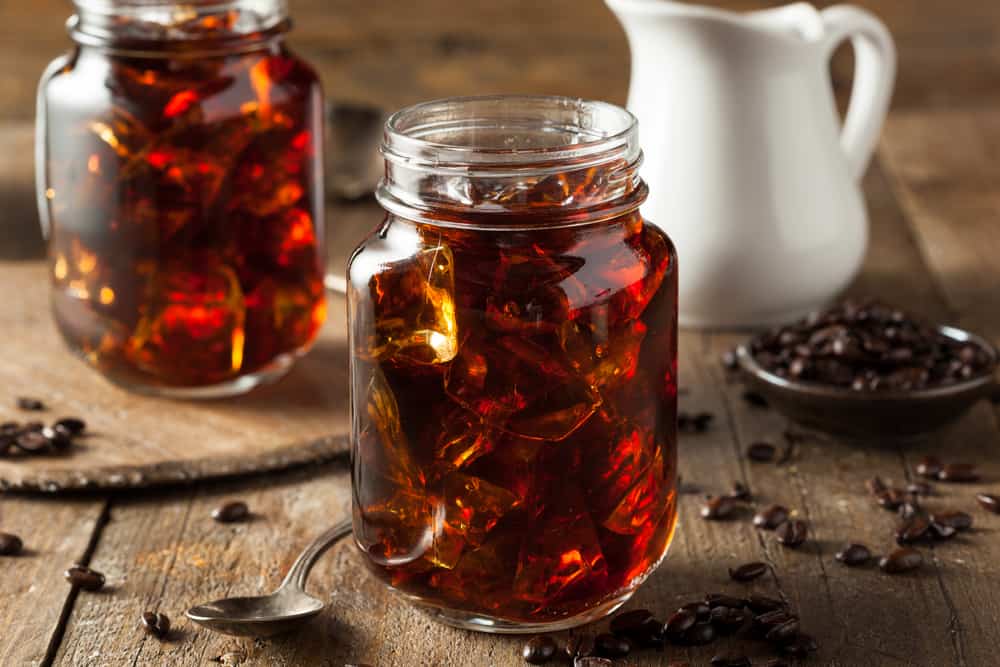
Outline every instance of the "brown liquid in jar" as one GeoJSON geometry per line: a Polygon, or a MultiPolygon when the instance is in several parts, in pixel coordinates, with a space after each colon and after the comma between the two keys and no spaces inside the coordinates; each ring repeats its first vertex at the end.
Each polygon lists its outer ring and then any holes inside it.
{"type": "MultiPolygon", "coordinates": [[[[518,213],[471,214],[460,222],[492,224],[490,228],[469,229],[414,223],[390,216],[387,223],[353,258],[354,326],[355,430],[355,536],[376,576],[422,604],[521,623],[548,623],[585,613],[632,590],[660,561],[672,536],[676,517],[676,261],[670,241],[634,210],[602,222],[545,228],[563,217],[562,201],[585,202],[600,171],[554,175],[516,193],[518,213]],[[531,230],[496,228],[499,219],[531,230]],[[373,333],[364,340],[356,338],[359,328],[373,333]],[[378,266],[370,277],[357,267],[378,266]]],[[[504,195],[486,188],[474,198],[488,197],[505,206],[504,195]]]]}
{"type": "Polygon", "coordinates": [[[314,71],[287,51],[273,35],[236,33],[239,11],[203,17],[174,27],[198,38],[192,43],[153,44],[130,38],[130,25],[119,24],[113,48],[80,46],[43,85],[46,107],[47,196],[52,222],[50,253],[55,318],[69,346],[113,379],[127,384],[195,387],[220,383],[254,372],[309,345],[325,317],[321,256],[321,174],[317,149],[322,137],[320,91],[314,71]]]}

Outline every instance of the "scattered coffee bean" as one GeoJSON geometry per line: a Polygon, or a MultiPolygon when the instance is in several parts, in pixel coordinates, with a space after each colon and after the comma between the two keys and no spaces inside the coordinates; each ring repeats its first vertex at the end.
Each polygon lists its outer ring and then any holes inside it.
{"type": "Polygon", "coordinates": [[[710,620],[719,634],[730,634],[740,629],[751,616],[746,610],[738,608],[718,606],[712,609],[710,620]]]}
{"type": "Polygon", "coordinates": [[[906,495],[902,490],[895,488],[891,488],[881,493],[876,495],[876,502],[885,509],[892,511],[898,510],[906,500],[906,495]]]}
{"type": "Polygon", "coordinates": [[[981,493],[976,496],[977,503],[984,509],[995,514],[1000,514],[1000,496],[992,494],[981,493]]]}
{"type": "Polygon", "coordinates": [[[731,518],[736,514],[739,508],[738,501],[728,496],[714,496],[709,498],[700,510],[701,517],[708,520],[723,520],[731,518]]]}
{"type": "Polygon", "coordinates": [[[928,496],[933,495],[933,488],[929,483],[923,482],[912,482],[905,487],[908,494],[920,496],[928,496]]]}
{"type": "Polygon", "coordinates": [[[756,614],[762,614],[778,610],[782,610],[787,607],[786,603],[779,599],[757,594],[751,594],[747,600],[747,606],[756,614]]]}
{"type": "Polygon", "coordinates": [[[943,466],[937,476],[938,480],[946,482],[963,483],[969,483],[978,481],[980,477],[974,464],[962,463],[948,463],[943,466]]]}
{"type": "Polygon", "coordinates": [[[752,391],[745,391],[742,396],[744,401],[749,405],[756,408],[763,409],[768,408],[769,406],[767,399],[759,393],[752,391]]]}
{"type": "Polygon", "coordinates": [[[709,607],[713,609],[717,607],[727,607],[737,609],[741,609],[747,606],[748,600],[720,593],[712,593],[706,595],[705,602],[709,607]]]}
{"type": "Polygon", "coordinates": [[[761,562],[750,562],[742,565],[734,569],[730,567],[729,572],[730,578],[739,582],[750,582],[766,574],[769,568],[768,564],[761,562]]]}
{"type": "Polygon", "coordinates": [[[546,663],[554,658],[558,649],[555,641],[550,636],[544,635],[540,635],[532,638],[525,643],[522,649],[522,657],[528,663],[537,665],[546,663]]]}
{"type": "Polygon", "coordinates": [[[953,538],[958,533],[957,529],[949,525],[941,524],[931,521],[930,528],[927,534],[933,539],[939,541],[947,540],[953,538]]]}
{"type": "Polygon", "coordinates": [[[574,659],[573,667],[613,667],[613,663],[610,659],[599,657],[590,656],[586,657],[578,657],[574,659]]]}
{"type": "Polygon", "coordinates": [[[931,526],[931,521],[926,515],[920,514],[916,514],[903,521],[897,528],[895,533],[896,541],[900,544],[911,544],[925,539],[930,537],[929,533],[931,526]]]}
{"type": "Polygon", "coordinates": [[[105,583],[105,576],[101,573],[81,565],[76,565],[66,570],[64,574],[67,581],[74,586],[87,591],[96,591],[102,589],[105,583]]]}
{"type": "Polygon", "coordinates": [[[799,619],[793,616],[783,622],[772,627],[765,636],[765,640],[773,643],[782,644],[789,642],[798,636],[800,625],[799,619]]]}
{"type": "Polygon", "coordinates": [[[711,658],[710,664],[714,667],[751,667],[751,661],[746,655],[728,654],[720,654],[711,658]]]}
{"type": "Polygon", "coordinates": [[[970,530],[973,524],[973,520],[972,516],[964,512],[958,511],[946,511],[942,512],[934,513],[931,517],[932,522],[939,525],[949,526],[958,531],[970,530]]]}
{"type": "Polygon", "coordinates": [[[141,620],[143,628],[147,633],[157,638],[162,639],[168,635],[170,630],[171,624],[168,616],[164,614],[150,611],[146,611],[141,616],[141,620]]]}
{"type": "Polygon", "coordinates": [[[680,642],[687,632],[697,623],[698,619],[697,614],[687,609],[680,609],[669,617],[663,628],[663,634],[669,639],[674,642],[680,642]]]}
{"type": "Polygon", "coordinates": [[[772,444],[765,442],[755,442],[748,446],[747,451],[747,457],[753,461],[763,463],[772,462],[775,458],[778,449],[772,444]]]}
{"type": "Polygon", "coordinates": [[[609,629],[612,634],[625,637],[632,637],[636,632],[645,633],[650,623],[657,623],[652,613],[646,609],[636,609],[619,614],[612,618],[609,629]]]}
{"type": "Polygon", "coordinates": [[[60,451],[65,450],[72,446],[72,436],[67,429],[57,426],[43,428],[40,434],[45,437],[52,448],[60,451]]]}
{"type": "Polygon", "coordinates": [[[21,433],[16,439],[14,443],[17,449],[28,454],[39,454],[52,451],[52,445],[48,438],[40,431],[36,431],[32,430],[21,433]]]}
{"type": "Polygon", "coordinates": [[[845,565],[852,567],[860,566],[870,561],[872,557],[872,553],[864,544],[851,543],[835,554],[835,559],[845,565]]]}
{"type": "Polygon", "coordinates": [[[808,526],[803,520],[791,519],[778,526],[775,530],[778,542],[784,546],[795,548],[804,543],[808,534],[808,526]]]}
{"type": "Polygon", "coordinates": [[[678,414],[678,430],[682,432],[693,433],[702,433],[707,431],[714,419],[714,415],[707,412],[703,412],[692,415],[688,413],[682,412],[678,414]]]}
{"type": "Polygon", "coordinates": [[[682,643],[694,646],[699,646],[708,644],[716,640],[717,634],[714,626],[709,622],[699,622],[690,628],[684,635],[682,639],[682,643]]]}
{"type": "Polygon", "coordinates": [[[11,533],[0,532],[0,555],[5,556],[12,556],[20,554],[23,548],[23,543],[20,537],[11,533]]]}
{"type": "Polygon", "coordinates": [[[19,409],[26,411],[42,411],[46,409],[45,404],[39,399],[28,397],[19,397],[16,402],[19,409]]]}
{"type": "Polygon", "coordinates": [[[753,519],[753,524],[759,528],[769,530],[773,530],[789,519],[790,514],[787,508],[780,505],[774,504],[767,507],[756,514],[753,519]]]}
{"type": "Polygon", "coordinates": [[[781,645],[781,652],[790,657],[800,659],[804,659],[818,650],[818,646],[814,638],[808,635],[800,634],[792,642],[781,645]]]}
{"type": "Polygon", "coordinates": [[[741,482],[739,481],[734,481],[731,489],[727,496],[733,499],[745,502],[751,500],[752,496],[750,489],[741,482]]]}
{"type": "Polygon", "coordinates": [[[930,479],[936,479],[942,470],[942,464],[936,457],[926,456],[917,464],[916,469],[917,474],[930,479]]]}
{"type": "Polygon", "coordinates": [[[623,637],[619,637],[609,633],[602,633],[597,636],[595,640],[596,651],[599,656],[609,658],[620,658],[625,657],[632,651],[632,645],[630,641],[623,637]]]}
{"type": "Polygon", "coordinates": [[[888,555],[880,559],[879,564],[880,568],[885,572],[889,574],[899,574],[913,571],[921,567],[923,563],[923,557],[920,552],[912,548],[906,547],[902,547],[893,551],[888,555]]]}
{"type": "Polygon", "coordinates": [[[706,621],[709,619],[711,612],[711,607],[705,602],[701,601],[697,601],[686,604],[680,610],[686,610],[696,615],[697,621],[706,621]]]}
{"type": "Polygon", "coordinates": [[[236,522],[245,520],[249,515],[249,509],[246,503],[242,501],[230,501],[212,510],[211,514],[212,518],[218,522],[225,523],[236,522]]]}
{"type": "Polygon", "coordinates": [[[77,417],[65,417],[56,421],[53,425],[55,427],[62,427],[72,436],[79,435],[86,429],[86,425],[85,421],[77,417]]]}
{"type": "Polygon", "coordinates": [[[587,634],[583,634],[569,639],[564,649],[564,656],[570,660],[580,657],[587,657],[596,655],[596,648],[594,636],[587,634]]]}

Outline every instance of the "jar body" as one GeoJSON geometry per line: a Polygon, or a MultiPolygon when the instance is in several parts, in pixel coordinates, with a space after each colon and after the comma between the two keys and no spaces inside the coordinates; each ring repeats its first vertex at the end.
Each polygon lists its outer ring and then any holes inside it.
{"type": "MultiPolygon", "coordinates": [[[[453,228],[411,221],[392,214],[356,251],[349,269],[353,429],[354,535],[374,575],[447,623],[493,632],[519,632],[570,627],[594,620],[618,607],[659,563],[671,540],[676,518],[676,257],[669,239],[634,211],[600,222],[551,229],[453,228]]],[[[544,221],[544,207],[533,218],[544,221]]]]}
{"type": "Polygon", "coordinates": [[[314,338],[325,316],[322,250],[321,90],[314,72],[286,49],[279,34],[265,40],[258,35],[232,39],[225,48],[185,50],[184,44],[150,45],[134,50],[82,44],[48,71],[39,88],[39,189],[43,223],[48,222],[53,308],[58,328],[71,349],[112,380],[134,390],[185,396],[235,394],[283,373],[314,338]]]}

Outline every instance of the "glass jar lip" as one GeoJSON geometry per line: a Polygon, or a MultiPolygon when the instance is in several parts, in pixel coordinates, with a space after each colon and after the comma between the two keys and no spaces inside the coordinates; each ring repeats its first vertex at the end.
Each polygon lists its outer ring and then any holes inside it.
{"type": "Polygon", "coordinates": [[[559,172],[569,163],[577,167],[601,164],[613,159],[624,159],[629,163],[642,159],[638,141],[638,122],[634,115],[622,107],[603,101],[551,95],[489,95],[444,98],[420,103],[397,111],[386,121],[381,152],[386,161],[416,167],[422,166],[435,173],[465,173],[471,169],[492,174],[504,174],[530,170],[536,173],[559,172]],[[475,135],[483,129],[506,134],[504,146],[467,140],[449,141],[431,137],[463,133],[475,135]],[[554,142],[520,146],[518,132],[530,130],[541,136],[549,135],[554,142]],[[559,141],[560,135],[573,136],[573,140],[559,141]]]}

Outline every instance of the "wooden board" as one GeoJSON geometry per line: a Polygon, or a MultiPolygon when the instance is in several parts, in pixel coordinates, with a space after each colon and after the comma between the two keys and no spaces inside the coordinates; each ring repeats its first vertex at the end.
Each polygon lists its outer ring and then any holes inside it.
{"type": "Polygon", "coordinates": [[[0,488],[54,491],[88,488],[138,487],[187,482],[198,479],[260,472],[345,457],[347,450],[346,310],[342,296],[331,296],[329,319],[312,350],[279,382],[238,398],[204,401],[179,401],[135,395],[110,384],[89,366],[73,357],[61,341],[49,314],[47,270],[42,262],[0,263],[7,303],[0,313],[0,340],[4,340],[0,366],[0,420],[52,419],[74,414],[88,421],[88,434],[65,456],[0,458],[0,488]],[[14,398],[23,395],[41,398],[50,408],[42,413],[19,411],[14,398]]]}

